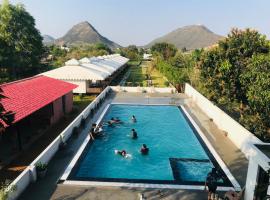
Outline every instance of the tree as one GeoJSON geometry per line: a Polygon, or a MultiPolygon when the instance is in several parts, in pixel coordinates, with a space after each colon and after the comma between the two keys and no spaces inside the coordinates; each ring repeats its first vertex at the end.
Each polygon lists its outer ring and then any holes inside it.
{"type": "Polygon", "coordinates": [[[233,29],[226,39],[221,41],[218,46],[202,53],[201,59],[199,60],[197,65],[200,71],[201,92],[228,112],[231,116],[237,120],[252,132],[260,138],[266,141],[270,140],[270,123],[269,119],[270,109],[270,94],[269,90],[270,86],[270,64],[269,53],[270,47],[267,38],[256,31],[248,29],[244,30],[233,29]]]}
{"type": "Polygon", "coordinates": [[[264,36],[260,34],[254,30],[247,29],[243,31],[238,29],[233,29],[229,35],[224,40],[220,41],[218,47],[212,49],[204,53],[203,54],[200,61],[199,67],[201,71],[201,77],[204,83],[204,87],[208,89],[211,99],[216,101],[222,104],[223,103],[231,101],[235,101],[246,103],[247,101],[245,86],[241,84],[240,75],[244,72],[249,61],[252,57],[254,55],[262,53],[268,53],[269,49],[269,43],[264,36]]]}
{"type": "Polygon", "coordinates": [[[1,44],[0,53],[0,70],[5,71],[7,75],[9,80],[17,79],[28,76],[34,75],[39,72],[40,68],[40,60],[43,53],[43,49],[42,38],[39,32],[35,27],[35,21],[33,17],[25,10],[24,6],[20,4],[14,5],[9,4],[8,0],[4,0],[2,5],[0,7],[0,46],[1,44]]]}
{"type": "Polygon", "coordinates": [[[96,44],[95,45],[95,49],[100,50],[104,50],[110,54],[111,52],[112,54],[112,50],[105,44],[103,43],[98,43],[96,44]]]}
{"type": "Polygon", "coordinates": [[[172,44],[167,43],[163,42],[162,43],[158,43],[154,44],[151,48],[151,52],[154,54],[160,54],[163,58],[165,60],[169,60],[169,58],[174,57],[177,51],[177,48],[172,44]]]}
{"type": "Polygon", "coordinates": [[[270,58],[268,54],[264,55],[254,55],[250,61],[244,73],[240,77],[241,84],[245,86],[246,93],[247,99],[247,103],[248,109],[245,109],[241,117],[241,122],[245,125],[249,127],[249,129],[256,133],[259,137],[263,137],[263,139],[269,141],[270,137],[270,89],[269,91],[270,85],[270,58]]]}
{"type": "Polygon", "coordinates": [[[129,58],[131,60],[139,60],[143,57],[142,56],[139,51],[137,47],[138,46],[133,45],[129,45],[129,46],[125,48],[121,48],[121,52],[120,54],[125,57],[129,58]]]}

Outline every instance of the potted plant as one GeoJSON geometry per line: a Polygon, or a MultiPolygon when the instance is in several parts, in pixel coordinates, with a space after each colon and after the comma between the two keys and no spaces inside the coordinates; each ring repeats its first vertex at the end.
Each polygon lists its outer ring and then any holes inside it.
{"type": "Polygon", "coordinates": [[[35,165],[36,167],[37,177],[40,178],[46,177],[45,176],[47,172],[48,164],[46,163],[39,162],[35,165]]]}
{"type": "Polygon", "coordinates": [[[12,192],[16,190],[16,186],[15,185],[11,185],[11,181],[7,180],[3,183],[0,183],[0,199],[3,200],[7,200],[9,196],[9,194],[13,193],[12,192]]]}
{"type": "Polygon", "coordinates": [[[63,135],[60,135],[60,139],[61,139],[59,146],[60,151],[61,150],[66,149],[64,148],[68,145],[67,144],[64,140],[63,135]]]}

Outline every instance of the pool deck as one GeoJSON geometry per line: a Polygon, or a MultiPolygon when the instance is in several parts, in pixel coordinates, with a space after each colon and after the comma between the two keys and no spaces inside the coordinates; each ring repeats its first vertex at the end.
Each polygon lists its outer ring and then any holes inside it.
{"type": "Polygon", "coordinates": [[[181,105],[185,104],[185,108],[195,121],[203,132],[236,179],[242,187],[246,184],[245,183],[248,165],[248,161],[232,142],[226,137],[222,131],[218,129],[214,123],[194,104],[183,94],[159,94],[137,93],[121,93],[112,93],[101,108],[92,119],[88,119],[88,126],[80,134],[78,138],[71,137],[68,142],[67,148],[56,153],[56,154],[49,164],[48,173],[45,178],[34,183],[29,186],[19,199],[24,200],[45,200],[49,199],[56,200],[64,199],[67,200],[76,199],[81,200],[85,199],[112,200],[135,200],[139,199],[139,193],[143,193],[147,199],[186,200],[198,199],[202,200],[207,199],[207,191],[189,190],[161,189],[128,188],[124,187],[106,187],[76,186],[61,184],[57,184],[60,177],[87,135],[91,123],[96,121],[104,108],[110,103],[158,104],[172,104],[181,105]]]}

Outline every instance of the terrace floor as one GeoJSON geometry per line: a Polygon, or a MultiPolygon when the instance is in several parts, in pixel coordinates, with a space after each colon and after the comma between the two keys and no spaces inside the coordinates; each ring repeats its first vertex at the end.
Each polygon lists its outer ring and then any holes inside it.
{"type": "Polygon", "coordinates": [[[69,200],[73,199],[82,200],[84,199],[115,200],[139,199],[138,193],[143,193],[147,198],[152,200],[156,199],[177,200],[207,199],[207,191],[187,190],[163,189],[127,188],[125,187],[102,187],[80,186],[57,184],[60,177],[87,135],[91,123],[96,121],[103,109],[107,104],[112,102],[117,103],[165,104],[185,104],[186,109],[192,116],[203,132],[227,166],[236,179],[242,187],[245,185],[248,163],[244,156],[237,148],[215,125],[204,113],[183,94],[158,94],[136,93],[127,93],[121,92],[111,94],[107,100],[96,114],[93,119],[88,119],[88,127],[81,132],[78,138],[71,137],[69,141],[66,149],[57,152],[56,154],[49,164],[48,173],[46,177],[29,186],[19,199],[24,200],[35,200],[33,199],[45,200],[49,199],[54,200],[58,200],[62,199],[69,200]]]}

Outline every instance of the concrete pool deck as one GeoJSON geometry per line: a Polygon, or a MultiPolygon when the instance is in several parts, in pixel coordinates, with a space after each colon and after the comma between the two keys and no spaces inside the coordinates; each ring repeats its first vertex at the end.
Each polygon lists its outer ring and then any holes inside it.
{"type": "MultiPolygon", "coordinates": [[[[56,154],[49,164],[48,173],[45,178],[34,183],[29,186],[19,199],[26,200],[37,199],[41,200],[50,199],[56,200],[65,199],[110,199],[114,200],[125,199],[139,199],[138,194],[143,192],[148,199],[207,199],[207,192],[194,190],[155,189],[112,187],[70,186],[72,185],[57,184],[65,169],[79,148],[88,133],[89,126],[83,130],[77,138],[72,137],[68,142],[68,145],[66,149],[59,151],[56,154]]],[[[185,107],[189,114],[191,115],[227,166],[233,175],[242,187],[245,185],[248,162],[245,157],[237,147],[226,137],[222,131],[218,129],[214,123],[194,104],[183,94],[160,94],[138,93],[131,93],[122,92],[118,93],[112,93],[93,118],[94,119],[88,119],[88,125],[95,122],[107,104],[113,103],[162,104],[170,104],[183,105],[185,102],[185,107]]]]}

